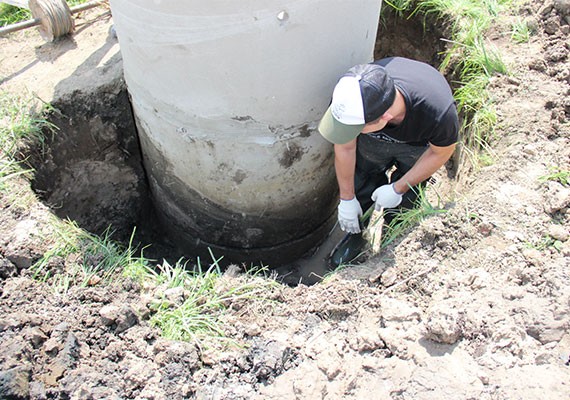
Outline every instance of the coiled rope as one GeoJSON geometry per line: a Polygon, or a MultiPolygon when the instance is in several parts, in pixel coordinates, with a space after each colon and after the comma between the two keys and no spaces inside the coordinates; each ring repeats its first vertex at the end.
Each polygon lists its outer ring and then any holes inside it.
{"type": "Polygon", "coordinates": [[[65,0],[29,0],[29,7],[32,14],[35,18],[40,20],[40,25],[38,29],[42,37],[47,41],[51,41],[55,38],[60,37],[72,32],[74,29],[74,23],[69,6],[65,0]]]}

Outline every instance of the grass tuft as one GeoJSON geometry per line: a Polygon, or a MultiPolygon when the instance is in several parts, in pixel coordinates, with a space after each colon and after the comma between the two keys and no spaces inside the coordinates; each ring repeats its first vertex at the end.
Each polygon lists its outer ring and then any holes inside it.
{"type": "Polygon", "coordinates": [[[526,43],[530,40],[530,38],[532,31],[527,22],[527,21],[518,17],[512,22],[511,27],[511,33],[510,31],[511,38],[514,42],[519,44],[526,43]]]}
{"type": "Polygon", "coordinates": [[[45,281],[52,279],[56,282],[67,281],[67,287],[77,285],[83,287],[96,285],[100,283],[108,283],[120,272],[138,270],[141,264],[148,263],[141,257],[135,257],[135,251],[130,245],[126,250],[111,239],[112,232],[109,228],[102,236],[94,235],[82,229],[74,221],[54,219],[53,225],[54,231],[50,248],[37,263],[32,266],[33,277],[45,281]]]}
{"type": "Polygon", "coordinates": [[[559,183],[566,187],[570,186],[570,171],[562,168],[558,166],[554,166],[549,168],[550,172],[546,175],[540,177],[539,180],[541,182],[554,181],[559,183]]]}
{"type": "Polygon", "coordinates": [[[159,268],[160,273],[155,278],[157,283],[161,283],[169,288],[178,287],[184,289],[185,299],[181,305],[174,307],[167,301],[163,301],[154,305],[155,312],[150,321],[152,325],[159,328],[166,339],[195,342],[199,347],[212,339],[219,341],[228,341],[221,327],[220,318],[224,311],[237,302],[263,299],[268,290],[276,285],[276,281],[265,279],[259,279],[254,275],[248,275],[240,279],[227,277],[222,272],[219,266],[219,260],[213,259],[213,263],[204,271],[199,260],[192,270],[188,269],[187,263],[182,264],[181,259],[174,267],[165,262],[159,268]]]}
{"type": "Polygon", "coordinates": [[[385,248],[401,236],[412,227],[418,224],[423,220],[431,216],[448,212],[441,205],[441,200],[438,195],[438,201],[436,205],[432,204],[428,198],[425,188],[417,187],[419,188],[411,188],[418,194],[413,208],[406,210],[402,210],[396,214],[390,222],[384,229],[382,240],[381,248],[385,248]]]}

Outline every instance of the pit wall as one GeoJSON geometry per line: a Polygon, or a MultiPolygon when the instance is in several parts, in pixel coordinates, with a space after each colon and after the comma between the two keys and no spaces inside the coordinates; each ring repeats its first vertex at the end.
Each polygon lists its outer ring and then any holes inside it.
{"type": "Polygon", "coordinates": [[[207,246],[231,258],[288,261],[300,256],[320,242],[334,224],[337,198],[332,148],[316,131],[317,121],[325,110],[338,77],[352,65],[372,61],[381,2],[368,0],[362,1],[207,1],[172,2],[149,0],[111,0],[111,6],[124,64],[124,73],[135,115],[146,170],[155,205],[165,226],[190,253],[207,246]]]}

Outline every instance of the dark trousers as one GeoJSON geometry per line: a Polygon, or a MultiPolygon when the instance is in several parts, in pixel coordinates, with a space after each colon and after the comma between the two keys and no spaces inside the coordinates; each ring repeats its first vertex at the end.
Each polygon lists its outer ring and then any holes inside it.
{"type": "MultiPolygon", "coordinates": [[[[393,143],[379,140],[371,137],[365,134],[358,135],[357,150],[357,156],[355,176],[355,188],[356,196],[364,212],[371,207],[373,203],[371,196],[375,189],[390,182],[395,182],[411,169],[422,154],[427,150],[428,146],[416,146],[400,143],[393,143]],[[395,167],[390,180],[385,173],[393,167],[395,167]]],[[[418,186],[425,186],[427,179],[404,194],[400,208],[411,208],[416,199],[418,186]]]]}

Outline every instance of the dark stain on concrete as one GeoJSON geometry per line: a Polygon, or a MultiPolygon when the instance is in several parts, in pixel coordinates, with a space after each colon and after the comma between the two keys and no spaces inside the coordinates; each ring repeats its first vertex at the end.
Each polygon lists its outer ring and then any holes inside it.
{"type": "Polygon", "coordinates": [[[279,161],[280,165],[285,168],[290,168],[293,164],[301,159],[304,153],[300,146],[295,143],[288,143],[286,150],[283,153],[281,157],[278,161],[279,161]]]}
{"type": "Polygon", "coordinates": [[[238,184],[241,184],[246,177],[247,179],[247,174],[242,170],[241,169],[237,171],[236,172],[232,179],[233,179],[234,182],[238,184]]]}
{"type": "Polygon", "coordinates": [[[311,131],[308,124],[305,124],[299,128],[300,136],[301,137],[310,137],[311,133],[311,131]]]}
{"type": "Polygon", "coordinates": [[[247,121],[252,121],[254,120],[252,116],[247,115],[245,116],[236,116],[232,117],[233,120],[240,121],[240,122],[247,121]]]}

